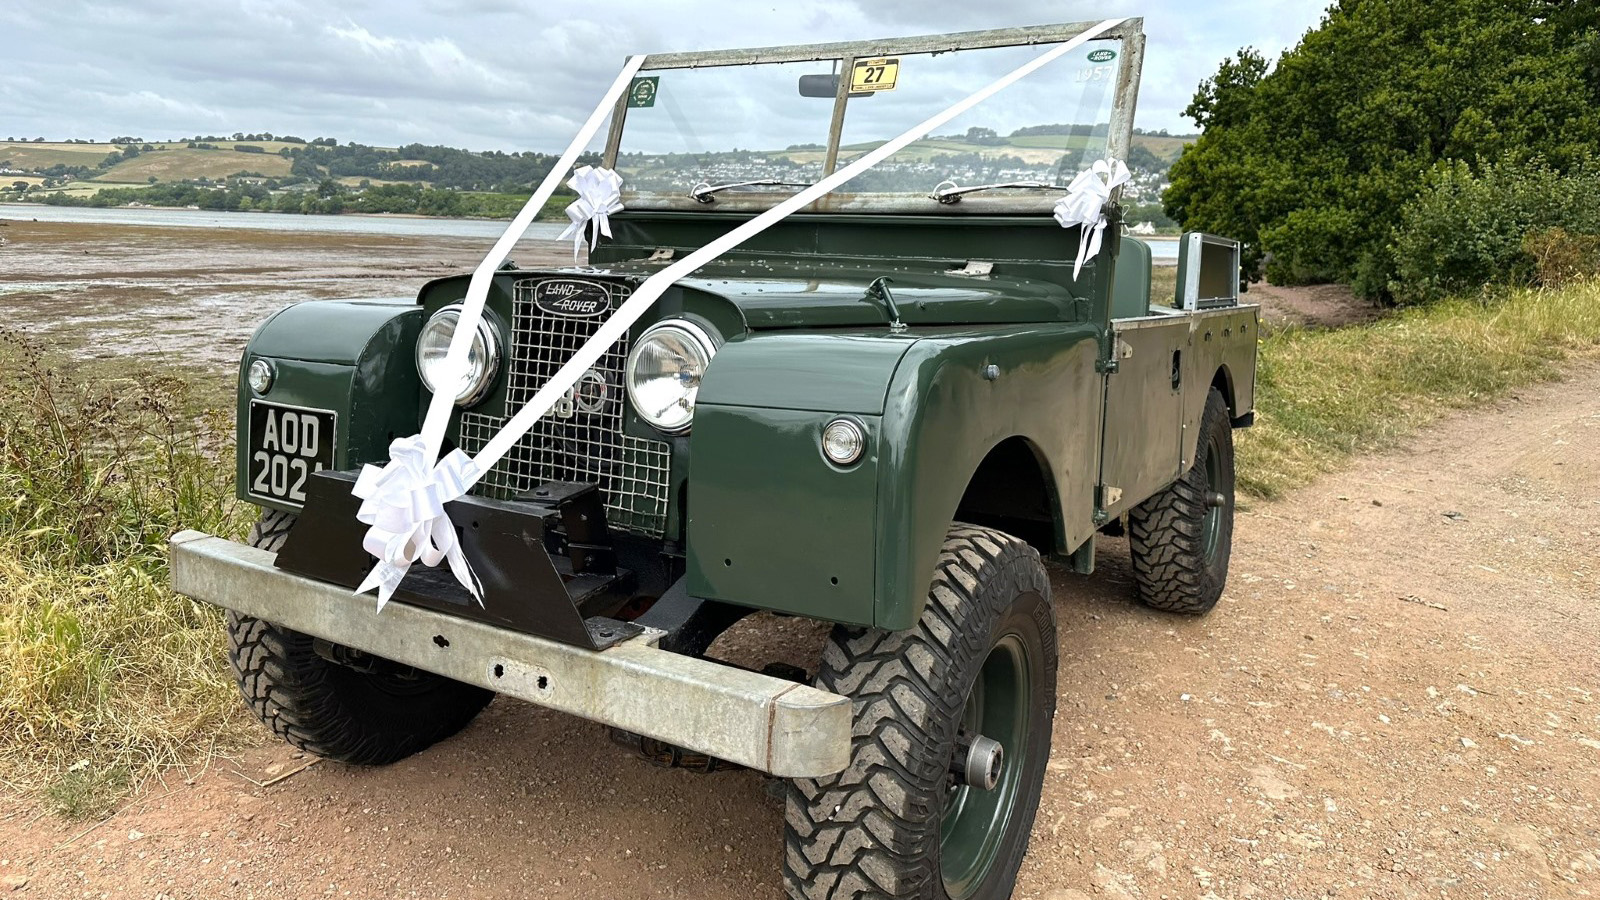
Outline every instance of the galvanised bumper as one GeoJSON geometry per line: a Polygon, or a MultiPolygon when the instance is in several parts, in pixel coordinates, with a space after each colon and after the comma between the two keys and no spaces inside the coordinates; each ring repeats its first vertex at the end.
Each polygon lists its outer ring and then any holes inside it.
{"type": "Polygon", "coordinates": [[[851,741],[851,704],[847,698],[808,686],[656,648],[661,632],[650,631],[601,651],[588,650],[398,602],[376,614],[374,597],[354,595],[349,589],[290,574],[275,567],[273,553],[195,531],[183,531],[169,542],[173,590],[192,598],[410,666],[783,777],[820,777],[840,772],[848,765],[851,741]]]}

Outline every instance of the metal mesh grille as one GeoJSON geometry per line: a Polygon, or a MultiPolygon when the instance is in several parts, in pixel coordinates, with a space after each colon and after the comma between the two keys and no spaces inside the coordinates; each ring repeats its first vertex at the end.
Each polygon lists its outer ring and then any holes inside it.
{"type": "MultiPolygon", "coordinates": [[[[478,484],[473,492],[506,500],[550,481],[596,481],[605,495],[609,524],[626,530],[658,535],[665,529],[670,448],[666,443],[633,437],[622,433],[625,408],[624,368],[628,349],[626,337],[611,347],[557,406],[544,416],[478,484]]],[[[534,304],[534,280],[517,281],[514,291],[512,351],[508,370],[507,411],[513,416],[598,328],[605,316],[587,318],[550,315],[534,304]]],[[[505,425],[506,418],[464,412],[460,419],[459,444],[468,454],[476,453],[505,425]]],[[[629,295],[628,287],[606,283],[613,310],[629,295]]]]}

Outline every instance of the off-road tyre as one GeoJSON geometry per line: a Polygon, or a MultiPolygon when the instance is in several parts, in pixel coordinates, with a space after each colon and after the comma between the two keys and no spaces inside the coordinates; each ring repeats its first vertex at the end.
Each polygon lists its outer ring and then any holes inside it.
{"type": "MultiPolygon", "coordinates": [[[[491,700],[493,692],[368,656],[368,672],[333,662],[316,653],[311,637],[259,619],[228,612],[229,659],[246,704],[271,731],[295,747],[324,758],[357,765],[381,765],[398,761],[458,732],[491,700]]],[[[252,546],[276,552],[282,547],[296,516],[278,511],[264,511],[247,539],[252,546]]]]}
{"type": "Polygon", "coordinates": [[[852,761],[839,776],[791,781],[786,804],[784,877],[789,896],[795,900],[843,900],[847,898],[995,898],[1009,898],[1027,846],[1048,759],[1056,692],[1057,644],[1048,577],[1035,550],[1021,540],[995,530],[960,524],[951,529],[938,561],[930,596],[917,627],[904,631],[836,627],[824,651],[816,686],[853,698],[852,761]],[[956,737],[972,687],[1000,647],[1022,647],[1026,661],[1016,669],[1029,690],[1018,703],[1025,711],[1012,745],[1005,746],[1006,779],[1015,776],[1006,824],[996,828],[992,859],[983,874],[952,892],[946,882],[941,836],[946,805],[954,796],[949,773],[956,737]]]}
{"type": "Polygon", "coordinates": [[[1176,482],[1133,509],[1129,515],[1128,536],[1139,601],[1149,607],[1170,612],[1195,615],[1207,613],[1218,603],[1224,589],[1231,552],[1235,479],[1231,423],[1224,398],[1215,388],[1208,394],[1193,464],[1176,482]]]}

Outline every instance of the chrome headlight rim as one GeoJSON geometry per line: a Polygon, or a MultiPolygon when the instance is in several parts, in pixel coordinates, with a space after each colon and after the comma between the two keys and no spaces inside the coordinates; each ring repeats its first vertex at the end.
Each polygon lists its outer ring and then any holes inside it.
{"type": "MultiPolygon", "coordinates": [[[[482,372],[476,381],[468,381],[453,402],[463,408],[474,406],[484,400],[496,382],[502,360],[500,331],[496,326],[491,312],[485,309],[476,326],[475,341],[482,344],[485,362],[482,372]]],[[[430,328],[445,317],[453,318],[452,332],[459,324],[464,304],[456,303],[442,307],[429,316],[418,336],[414,350],[415,365],[424,387],[431,393],[436,391],[422,357],[425,336],[430,328]]]]}
{"type": "Polygon", "coordinates": [[[650,414],[636,398],[635,377],[639,356],[654,338],[665,332],[674,332],[687,339],[687,343],[698,351],[702,358],[702,370],[707,369],[720,346],[720,340],[707,328],[688,318],[672,318],[657,322],[646,329],[630,349],[624,368],[624,384],[628,400],[634,411],[646,424],[664,434],[678,436],[688,433],[692,427],[694,416],[693,404],[689,405],[687,418],[679,425],[666,424],[650,414]]]}
{"type": "Polygon", "coordinates": [[[275,383],[276,377],[276,368],[270,359],[257,357],[247,366],[246,377],[246,382],[254,393],[259,396],[264,396],[268,394],[275,383]]]}

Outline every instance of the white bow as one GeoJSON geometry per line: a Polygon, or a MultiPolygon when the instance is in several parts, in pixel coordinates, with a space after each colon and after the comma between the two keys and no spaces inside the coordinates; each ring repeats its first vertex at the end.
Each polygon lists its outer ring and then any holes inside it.
{"type": "Polygon", "coordinates": [[[1080,244],[1074,268],[1075,281],[1085,260],[1097,254],[1101,246],[1102,234],[1107,223],[1103,210],[1113,190],[1128,181],[1131,176],[1127,167],[1122,161],[1114,159],[1096,161],[1091,168],[1080,173],[1069,186],[1069,194],[1056,203],[1053,215],[1063,228],[1082,225],[1080,244]]]}
{"type": "Polygon", "coordinates": [[[601,235],[612,237],[608,215],[624,210],[624,206],[620,201],[621,176],[611,169],[585,166],[576,170],[568,184],[578,195],[578,199],[565,208],[571,222],[558,239],[564,240],[571,238],[574,243],[574,257],[576,261],[582,247],[586,242],[590,249],[596,246],[601,235]]]}
{"type": "Polygon", "coordinates": [[[396,439],[390,446],[390,462],[381,468],[366,464],[351,493],[363,500],[356,517],[369,527],[362,546],[379,561],[355,592],[360,594],[377,587],[379,612],[394,594],[413,562],[420,561],[432,567],[447,559],[456,578],[482,606],[482,590],[459,545],[455,528],[446,514],[444,504],[462,497],[480,473],[470,458],[456,449],[430,470],[420,436],[396,439]]]}

